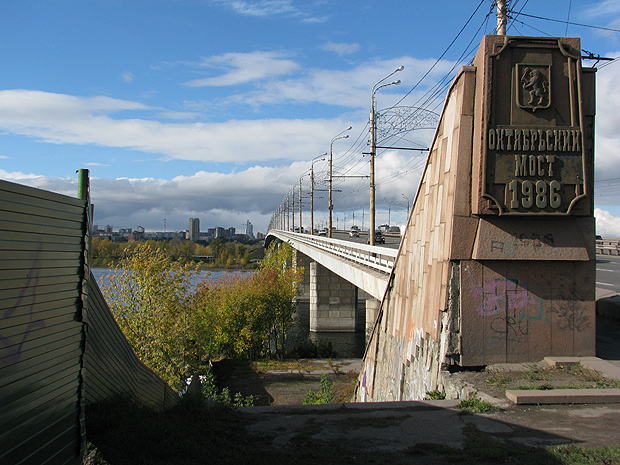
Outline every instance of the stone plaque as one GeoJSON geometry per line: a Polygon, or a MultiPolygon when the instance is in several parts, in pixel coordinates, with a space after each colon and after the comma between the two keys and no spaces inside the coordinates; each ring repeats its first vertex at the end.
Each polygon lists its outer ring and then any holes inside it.
{"type": "Polygon", "coordinates": [[[579,206],[580,200],[590,195],[587,172],[588,158],[592,159],[591,141],[583,141],[592,134],[584,131],[581,58],[578,39],[514,38],[506,37],[495,44],[495,50],[487,56],[487,65],[490,71],[487,89],[487,102],[485,110],[485,131],[483,135],[483,197],[482,214],[501,215],[553,215],[590,214],[587,208],[579,206]]]}

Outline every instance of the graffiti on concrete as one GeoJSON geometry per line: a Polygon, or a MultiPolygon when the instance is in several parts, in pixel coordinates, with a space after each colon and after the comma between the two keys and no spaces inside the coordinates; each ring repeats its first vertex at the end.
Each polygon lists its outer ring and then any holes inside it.
{"type": "Polygon", "coordinates": [[[33,331],[45,327],[45,321],[39,319],[35,320],[33,313],[36,299],[36,289],[38,284],[40,267],[39,252],[37,252],[28,279],[16,301],[14,306],[3,311],[1,320],[5,321],[14,316],[15,312],[19,309],[23,310],[25,308],[30,317],[29,321],[23,333],[13,337],[6,337],[0,331],[0,347],[4,353],[0,360],[0,366],[6,366],[17,362],[21,358],[23,346],[33,331]],[[30,298],[33,300],[28,304],[26,300],[30,298]]]}
{"type": "Polygon", "coordinates": [[[517,280],[498,278],[473,289],[473,294],[478,303],[477,312],[481,317],[490,318],[489,328],[493,333],[505,335],[508,340],[518,341],[529,334],[531,323],[539,322],[552,324],[560,330],[577,331],[584,331],[591,327],[592,323],[586,307],[580,304],[587,300],[577,291],[565,291],[555,295],[553,299],[545,304],[545,300],[539,296],[545,288],[549,288],[555,280],[562,277],[560,272],[557,276],[550,276],[543,273],[536,273],[529,276],[531,282],[521,283],[517,280]]]}
{"type": "Polygon", "coordinates": [[[501,334],[505,334],[508,340],[512,340],[517,341],[523,336],[529,335],[529,320],[521,318],[518,319],[513,316],[504,316],[506,317],[496,316],[491,323],[491,329],[496,333],[501,334]]]}
{"type": "Polygon", "coordinates": [[[561,295],[555,302],[550,311],[555,315],[556,324],[559,329],[583,332],[591,326],[591,321],[587,314],[587,310],[577,302],[583,301],[583,297],[577,292],[570,293],[561,295]]]}
{"type": "MultiPolygon", "coordinates": [[[[480,287],[474,288],[473,293],[475,297],[481,301],[477,309],[479,315],[486,317],[508,312],[511,310],[520,310],[519,317],[535,320],[543,320],[544,312],[544,305],[543,300],[532,294],[529,289],[530,285],[526,283],[522,285],[522,290],[518,291],[516,290],[519,284],[518,280],[510,279],[496,279],[480,287]]],[[[549,321],[545,317],[544,321],[549,321]]],[[[535,286],[542,286],[538,284],[535,286]]]]}
{"type": "Polygon", "coordinates": [[[513,233],[514,241],[502,241],[492,240],[490,249],[492,253],[511,257],[515,255],[518,250],[531,247],[538,249],[544,245],[553,246],[555,242],[555,239],[552,233],[543,234],[533,233],[529,235],[524,233],[521,234],[513,233]]]}

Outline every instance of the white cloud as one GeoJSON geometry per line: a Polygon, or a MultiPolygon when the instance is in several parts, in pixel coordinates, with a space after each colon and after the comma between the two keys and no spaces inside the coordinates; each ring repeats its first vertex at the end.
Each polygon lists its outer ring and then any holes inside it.
{"type": "Polygon", "coordinates": [[[129,83],[130,83],[134,80],[134,76],[131,72],[125,71],[122,73],[121,74],[121,78],[124,82],[129,83]]]}
{"type": "Polygon", "coordinates": [[[146,106],[138,103],[104,97],[80,97],[35,91],[18,90],[14,91],[0,91],[0,128],[13,133],[33,137],[46,142],[60,144],[93,144],[102,146],[132,149],[176,159],[211,162],[244,163],[255,161],[268,163],[284,159],[307,159],[311,153],[320,153],[333,135],[334,128],[346,127],[351,121],[313,119],[303,120],[299,119],[233,120],[220,123],[168,123],[140,118],[118,119],[111,117],[114,113],[131,110],[151,110],[146,106]]]}
{"type": "MultiPolygon", "coordinates": [[[[101,225],[111,224],[117,227],[135,227],[140,225],[148,229],[163,229],[163,218],[167,219],[169,230],[186,230],[188,217],[199,217],[203,226],[215,226],[238,227],[248,219],[261,231],[265,231],[269,219],[285,193],[298,184],[300,175],[310,167],[309,162],[299,162],[276,168],[256,166],[238,172],[226,174],[202,171],[186,176],[178,176],[170,180],[149,178],[119,178],[115,179],[91,177],[91,198],[95,208],[94,222],[101,225]],[[228,223],[221,223],[227,218],[228,223]],[[240,222],[237,226],[232,221],[240,222]]],[[[74,197],[77,193],[77,178],[55,178],[26,173],[0,171],[0,179],[34,187],[74,197]]],[[[317,211],[322,208],[317,200],[317,211]]]]}
{"type": "MultiPolygon", "coordinates": [[[[327,15],[317,16],[310,12],[304,10],[300,7],[308,8],[314,6],[312,2],[300,3],[298,7],[293,0],[213,0],[214,2],[225,6],[237,13],[246,16],[259,17],[264,18],[279,15],[283,15],[289,17],[300,17],[302,22],[311,23],[321,23],[326,21],[330,17],[327,15]]],[[[322,6],[320,1],[318,5],[322,6]]]]}
{"type": "Polygon", "coordinates": [[[599,208],[595,208],[594,214],[596,219],[596,234],[605,237],[609,237],[620,238],[620,217],[614,216],[609,212],[605,210],[599,208]]]}
{"type": "MultiPolygon", "coordinates": [[[[306,104],[316,103],[354,108],[368,109],[371,90],[376,82],[403,64],[406,68],[395,76],[403,82],[399,87],[394,86],[388,89],[382,89],[377,96],[380,108],[393,104],[416,84],[425,72],[434,64],[436,60],[421,60],[405,56],[399,58],[365,63],[345,71],[339,70],[311,69],[303,76],[279,81],[271,80],[260,85],[258,90],[235,96],[229,100],[236,102],[243,102],[254,105],[287,103],[306,104]]],[[[421,87],[402,104],[411,106],[425,90],[435,84],[436,80],[451,70],[453,63],[443,60],[433,69],[421,87]]]]}
{"type": "Polygon", "coordinates": [[[350,55],[360,50],[360,45],[357,43],[341,43],[327,42],[321,47],[323,50],[333,52],[339,55],[339,56],[350,55]]]}
{"type": "MultiPolygon", "coordinates": [[[[605,178],[609,177],[608,173],[615,172],[620,164],[620,153],[617,149],[620,145],[620,114],[618,110],[620,103],[620,90],[617,83],[620,78],[620,65],[611,65],[599,70],[597,74],[597,104],[595,144],[595,166],[597,174],[605,178]]],[[[619,56],[617,51],[614,56],[619,56]]]]}
{"type": "Polygon", "coordinates": [[[216,2],[227,6],[236,12],[243,15],[261,17],[282,14],[289,14],[299,12],[293,4],[292,0],[216,0],[216,2]]]}
{"type": "Polygon", "coordinates": [[[283,54],[276,52],[254,52],[252,53],[227,53],[223,55],[204,58],[197,66],[201,68],[220,68],[228,72],[219,76],[192,80],[184,84],[191,87],[222,86],[231,86],[274,77],[289,74],[298,69],[299,65],[291,60],[283,59],[283,54]]]}

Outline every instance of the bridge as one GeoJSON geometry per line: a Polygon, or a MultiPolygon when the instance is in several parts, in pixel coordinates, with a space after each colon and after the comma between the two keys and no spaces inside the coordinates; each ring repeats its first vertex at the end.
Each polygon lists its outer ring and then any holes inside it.
{"type": "Polygon", "coordinates": [[[356,314],[359,300],[365,301],[367,324],[374,322],[380,299],[384,296],[398,251],[396,248],[365,245],[345,240],[279,230],[269,230],[266,243],[276,239],[288,243],[298,252],[297,261],[306,270],[301,299],[309,300],[310,310],[310,331],[334,331],[341,332],[356,331],[356,314]]]}
{"type": "Polygon", "coordinates": [[[350,330],[356,289],[366,292],[366,321],[371,329],[355,398],[360,401],[417,400],[433,389],[441,389],[449,366],[467,367],[542,360],[545,356],[595,356],[595,277],[596,257],[593,183],[595,88],[595,70],[581,67],[580,39],[485,36],[472,65],[463,67],[451,84],[398,251],[283,231],[282,209],[275,212],[268,240],[287,241],[295,248],[304,267],[309,270],[307,287],[311,310],[311,330],[350,330]],[[533,77],[554,83],[553,94],[546,85],[533,95],[531,91],[533,77]],[[340,326],[337,318],[350,321],[340,326]]]}

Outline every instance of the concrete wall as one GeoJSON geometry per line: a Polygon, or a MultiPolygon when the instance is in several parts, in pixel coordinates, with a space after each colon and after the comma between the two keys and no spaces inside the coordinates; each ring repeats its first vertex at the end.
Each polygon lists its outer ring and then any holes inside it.
{"type": "Polygon", "coordinates": [[[594,355],[594,225],[592,202],[594,91],[593,73],[581,73],[578,39],[535,39],[486,36],[472,67],[464,67],[452,83],[409,219],[398,257],[367,349],[356,395],[358,401],[414,400],[422,398],[427,391],[441,387],[442,369],[450,365],[477,366],[493,363],[535,361],[547,355],[594,355]],[[488,138],[502,135],[545,134],[551,142],[555,134],[579,135],[579,144],[535,144],[503,146],[488,138]],[[526,82],[520,77],[536,68],[548,79],[542,98],[529,105],[526,82]],[[542,168],[545,160],[553,160],[555,171],[542,168]],[[536,201],[528,189],[532,186],[539,188],[536,201]],[[519,169],[519,164],[533,164],[533,170],[519,169]]]}
{"type": "Polygon", "coordinates": [[[311,262],[309,270],[310,278],[310,331],[341,332],[355,332],[356,328],[357,287],[316,262],[311,262]]]}

